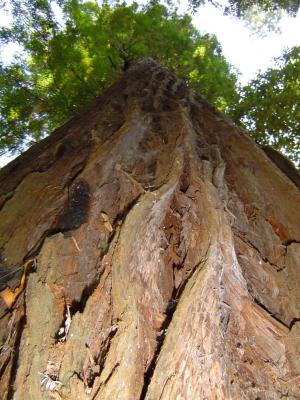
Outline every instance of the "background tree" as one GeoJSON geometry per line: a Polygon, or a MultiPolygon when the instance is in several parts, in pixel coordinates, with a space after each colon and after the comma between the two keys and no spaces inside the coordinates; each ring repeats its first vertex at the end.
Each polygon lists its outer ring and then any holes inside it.
{"type": "Polygon", "coordinates": [[[277,59],[277,67],[268,69],[265,73],[260,74],[246,86],[242,89],[240,99],[238,103],[233,105],[233,109],[231,115],[236,122],[242,124],[252,136],[261,144],[271,144],[273,147],[282,151],[289,155],[296,163],[300,161],[300,55],[300,47],[296,46],[290,50],[286,51],[283,56],[277,59]]]}
{"type": "Polygon", "coordinates": [[[215,0],[190,0],[190,6],[195,12],[199,7],[199,6],[207,2],[222,10],[224,14],[228,14],[243,19],[252,30],[254,32],[260,35],[264,35],[271,31],[280,32],[278,24],[285,13],[291,16],[296,16],[300,6],[300,0],[277,0],[273,1],[267,0],[227,0],[227,2],[215,0]]]}
{"type": "MultiPolygon", "coordinates": [[[[219,3],[218,0],[209,0],[207,1],[219,8],[223,8],[224,12],[233,14],[239,17],[243,17],[254,7],[256,7],[263,11],[268,12],[275,12],[279,10],[285,11],[291,15],[295,15],[300,7],[300,3],[299,0],[277,0],[273,1],[269,0],[228,0],[227,4],[223,2],[219,3]]],[[[191,7],[197,8],[206,1],[204,0],[190,0],[191,7]]]]}

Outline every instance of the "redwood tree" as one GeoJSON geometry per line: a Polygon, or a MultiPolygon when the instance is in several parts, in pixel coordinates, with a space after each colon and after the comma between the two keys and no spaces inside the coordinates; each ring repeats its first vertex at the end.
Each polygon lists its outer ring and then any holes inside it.
{"type": "Polygon", "coordinates": [[[0,238],[1,244],[0,395],[1,399],[157,400],[236,399],[295,399],[300,397],[300,210],[299,173],[281,156],[269,157],[246,133],[224,117],[182,81],[150,59],[143,59],[126,71],[121,79],[84,111],[0,171],[0,238]]]}

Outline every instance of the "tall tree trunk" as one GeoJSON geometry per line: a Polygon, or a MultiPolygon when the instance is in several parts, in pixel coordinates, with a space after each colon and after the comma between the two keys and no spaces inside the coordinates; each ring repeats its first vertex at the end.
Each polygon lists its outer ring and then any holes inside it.
{"type": "Polygon", "coordinates": [[[175,76],[150,59],[144,59],[126,71],[123,78],[85,111],[14,161],[1,171],[0,213],[2,288],[0,331],[0,398],[20,400],[55,399],[93,400],[300,399],[300,193],[297,185],[298,173],[293,170],[294,181],[284,174],[246,134],[227,120],[175,76]]]}

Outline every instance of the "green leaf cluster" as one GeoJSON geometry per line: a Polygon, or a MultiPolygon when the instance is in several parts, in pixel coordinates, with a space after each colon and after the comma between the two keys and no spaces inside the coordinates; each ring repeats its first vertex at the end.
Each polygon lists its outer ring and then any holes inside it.
{"type": "Polygon", "coordinates": [[[228,3],[229,3],[227,7],[226,12],[234,14],[239,17],[243,16],[246,12],[254,6],[258,6],[260,8],[264,11],[272,11],[274,12],[280,9],[285,11],[294,16],[298,10],[300,6],[299,0],[229,0],[228,3]]]}
{"type": "MultiPolygon", "coordinates": [[[[300,7],[300,0],[227,0],[227,2],[215,0],[206,0],[210,3],[217,7],[222,9],[226,14],[230,14],[234,15],[238,17],[244,17],[246,13],[254,7],[258,7],[265,12],[271,12],[284,11],[293,16],[296,14],[300,7]]],[[[194,10],[196,9],[206,1],[204,0],[190,0],[189,2],[191,6],[194,10]]]]}
{"type": "Polygon", "coordinates": [[[246,86],[242,89],[240,100],[232,106],[231,115],[236,122],[242,124],[259,143],[266,144],[270,144],[275,148],[287,154],[295,163],[299,163],[300,157],[300,45],[288,50],[286,50],[282,56],[278,58],[276,67],[268,69],[265,73],[260,74],[246,86]]]}

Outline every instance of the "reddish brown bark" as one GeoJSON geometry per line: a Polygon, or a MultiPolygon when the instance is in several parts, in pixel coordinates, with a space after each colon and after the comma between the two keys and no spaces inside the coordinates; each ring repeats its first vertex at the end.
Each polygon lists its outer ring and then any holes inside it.
{"type": "MultiPolygon", "coordinates": [[[[4,399],[63,399],[124,400],[269,399],[300,399],[300,210],[299,173],[289,165],[290,174],[284,174],[246,134],[227,120],[176,77],[149,59],[144,59],[127,71],[119,82],[81,114],[0,171],[1,192],[0,239],[2,271],[11,272],[33,259],[24,290],[8,312],[1,303],[0,336],[0,397],[4,399]]],[[[13,291],[20,283],[20,272],[2,280],[2,290],[6,284],[13,291]]]]}

